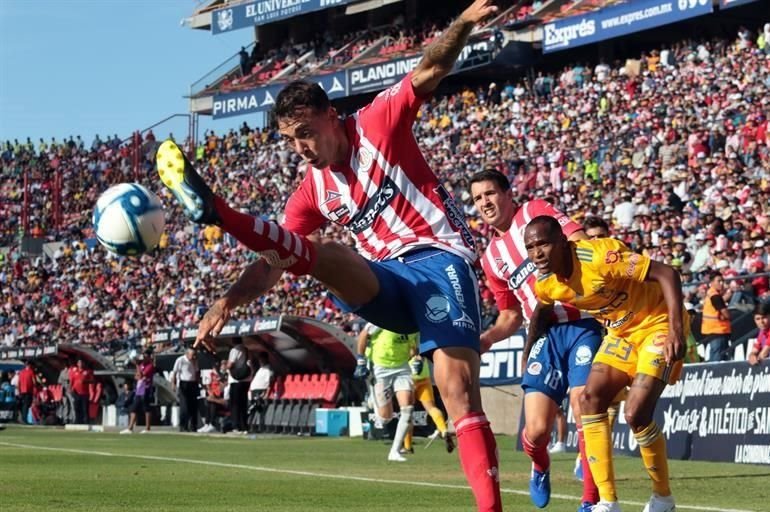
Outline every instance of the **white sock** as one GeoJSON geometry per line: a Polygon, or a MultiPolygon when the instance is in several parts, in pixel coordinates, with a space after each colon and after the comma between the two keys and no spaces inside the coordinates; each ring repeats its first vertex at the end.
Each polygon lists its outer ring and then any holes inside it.
{"type": "Polygon", "coordinates": [[[396,430],[392,446],[391,451],[397,453],[400,449],[402,445],[410,424],[414,407],[412,405],[401,407],[400,412],[399,419],[396,430]]]}

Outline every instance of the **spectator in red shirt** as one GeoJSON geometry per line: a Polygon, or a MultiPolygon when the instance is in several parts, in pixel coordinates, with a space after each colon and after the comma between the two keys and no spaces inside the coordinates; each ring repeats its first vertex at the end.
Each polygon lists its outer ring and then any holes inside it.
{"type": "Polygon", "coordinates": [[[770,358],[770,303],[761,303],[756,306],[754,313],[754,319],[758,329],[757,337],[753,347],[748,358],[749,365],[754,365],[758,364],[764,360],[770,358]]]}
{"type": "Polygon", "coordinates": [[[35,386],[36,382],[35,377],[35,373],[33,369],[33,365],[31,361],[27,361],[25,366],[19,373],[19,382],[18,386],[19,392],[19,399],[21,410],[21,422],[26,423],[27,421],[29,411],[32,404],[35,392],[35,386]]]}
{"type": "Polygon", "coordinates": [[[89,385],[93,379],[93,374],[85,365],[82,359],[78,359],[76,367],[71,368],[69,376],[71,389],[74,397],[76,424],[89,424],[88,409],[89,394],[88,396],[89,385]]]}

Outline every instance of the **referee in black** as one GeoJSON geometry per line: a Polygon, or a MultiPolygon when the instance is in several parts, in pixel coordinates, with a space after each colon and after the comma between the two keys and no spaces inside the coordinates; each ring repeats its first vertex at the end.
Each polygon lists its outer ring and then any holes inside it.
{"type": "Polygon", "coordinates": [[[172,375],[172,387],[177,394],[180,405],[180,421],[179,426],[180,432],[196,432],[197,428],[198,418],[199,376],[199,371],[196,351],[192,348],[188,348],[183,355],[179,356],[174,364],[172,375]]]}

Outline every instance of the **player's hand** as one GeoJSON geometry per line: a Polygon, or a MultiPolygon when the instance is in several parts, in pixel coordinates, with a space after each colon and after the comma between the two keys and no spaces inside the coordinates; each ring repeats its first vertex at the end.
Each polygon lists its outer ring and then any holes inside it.
{"type": "Polygon", "coordinates": [[[492,0],[476,0],[459,16],[463,20],[475,24],[476,24],[486,18],[490,15],[497,12],[498,8],[492,0]]]}
{"type": "Polygon", "coordinates": [[[356,367],[354,371],[354,375],[353,375],[355,379],[363,379],[367,377],[369,373],[368,364],[366,359],[363,355],[359,355],[356,357],[357,361],[356,367]]]}
{"type": "Polygon", "coordinates": [[[217,300],[205,314],[199,324],[195,342],[192,348],[198,348],[201,344],[208,350],[213,352],[213,340],[220,332],[230,318],[231,310],[227,305],[225,299],[222,298],[217,300]]]}
{"type": "Polygon", "coordinates": [[[685,351],[685,344],[683,341],[681,333],[677,332],[674,330],[670,330],[665,342],[664,349],[664,355],[667,364],[671,364],[682,359],[683,359],[685,351]]]}
{"type": "Polygon", "coordinates": [[[480,353],[485,353],[489,351],[494,343],[492,339],[485,333],[480,334],[480,353]]]}
{"type": "Polygon", "coordinates": [[[424,362],[422,358],[417,356],[412,359],[409,363],[410,368],[413,375],[418,375],[423,371],[424,362]]]}

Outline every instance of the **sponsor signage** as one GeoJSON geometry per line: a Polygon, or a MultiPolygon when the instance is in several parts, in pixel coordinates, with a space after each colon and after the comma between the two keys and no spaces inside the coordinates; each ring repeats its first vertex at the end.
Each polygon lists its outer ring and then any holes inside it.
{"type": "MultiPolygon", "coordinates": [[[[220,336],[246,336],[271,331],[275,331],[279,329],[280,320],[278,316],[261,319],[240,321],[231,321],[220,331],[220,336]]],[[[197,335],[197,327],[187,327],[185,328],[165,329],[153,333],[151,337],[153,343],[171,342],[194,339],[197,335]]]]}
{"type": "MultiPolygon", "coordinates": [[[[398,82],[418,64],[423,55],[416,55],[319,76],[307,77],[320,85],[331,99],[335,99],[352,95],[372,92],[384,89],[398,82]]],[[[277,95],[286,84],[275,84],[248,90],[214,95],[212,111],[212,118],[217,119],[270,110],[274,106],[277,95]]],[[[454,68],[454,73],[491,63],[493,57],[488,39],[480,39],[468,43],[463,49],[454,68]]]]}
{"type": "Polygon", "coordinates": [[[525,330],[521,330],[512,336],[493,345],[489,351],[481,355],[480,381],[482,386],[497,386],[517,384],[521,384],[521,368],[522,352],[526,335],[525,330]]]}
{"type": "Polygon", "coordinates": [[[545,24],[543,31],[543,49],[544,53],[568,49],[595,42],[625,35],[713,12],[713,0],[639,0],[607,8],[585,15],[571,17],[545,24]]]}
{"type": "Polygon", "coordinates": [[[258,0],[227,6],[212,12],[211,33],[219,34],[249,27],[257,26],[332,7],[346,5],[354,0],[258,0]]]}
{"type": "MultiPolygon", "coordinates": [[[[275,103],[275,99],[285,84],[276,84],[243,91],[224,94],[218,94],[214,96],[212,112],[212,118],[217,119],[270,110],[275,103]]],[[[320,85],[331,99],[335,99],[346,96],[347,92],[345,71],[310,78],[320,85]]]]}
{"type": "MultiPolygon", "coordinates": [[[[770,363],[766,362],[757,366],[750,366],[745,362],[706,363],[686,365],[681,378],[677,384],[665,388],[657,405],[654,417],[666,438],[669,459],[697,460],[770,465],[770,363]]],[[[639,456],[638,444],[624,418],[624,409],[622,406],[613,430],[613,447],[615,452],[639,456]]],[[[576,451],[577,439],[574,417],[570,409],[568,416],[569,431],[567,446],[576,451]]]]}

